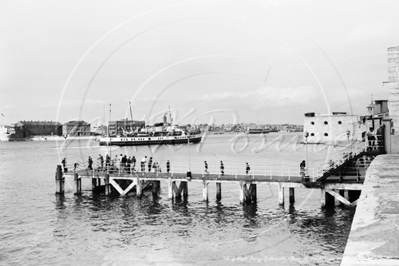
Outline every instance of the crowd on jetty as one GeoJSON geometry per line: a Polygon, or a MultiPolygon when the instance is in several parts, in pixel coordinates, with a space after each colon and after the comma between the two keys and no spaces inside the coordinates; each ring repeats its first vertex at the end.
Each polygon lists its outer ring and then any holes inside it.
{"type": "MultiPolygon", "coordinates": [[[[96,167],[93,167],[94,162],[91,156],[88,157],[87,163],[83,163],[83,168],[90,170],[92,170],[113,173],[124,173],[131,174],[139,172],[143,173],[146,172],[151,172],[153,173],[162,172],[159,162],[150,157],[145,156],[138,162],[135,156],[128,156],[121,154],[116,156],[112,159],[107,153],[104,158],[100,153],[97,159],[96,167]]],[[[66,157],[61,162],[64,172],[68,172],[66,157]]],[[[165,165],[166,167],[166,173],[170,173],[171,169],[171,164],[169,160],[167,160],[165,165]]],[[[224,174],[224,165],[223,161],[220,161],[220,175],[223,176],[224,174]]],[[[247,161],[246,163],[245,168],[246,175],[248,175],[251,169],[247,161]]],[[[204,173],[209,174],[207,161],[204,161],[204,173]]],[[[76,162],[73,165],[73,171],[79,170],[80,164],[76,162]]]]}

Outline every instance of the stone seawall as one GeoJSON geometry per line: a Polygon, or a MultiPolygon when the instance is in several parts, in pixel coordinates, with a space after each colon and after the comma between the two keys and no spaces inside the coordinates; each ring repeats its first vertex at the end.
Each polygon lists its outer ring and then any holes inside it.
{"type": "Polygon", "coordinates": [[[379,155],[371,164],[366,173],[362,191],[357,206],[350,233],[341,264],[341,266],[374,265],[399,265],[399,155],[391,155],[379,155]]]}

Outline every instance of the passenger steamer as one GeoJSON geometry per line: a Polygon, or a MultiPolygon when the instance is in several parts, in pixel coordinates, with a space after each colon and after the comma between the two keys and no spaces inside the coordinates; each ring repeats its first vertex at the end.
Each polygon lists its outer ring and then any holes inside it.
{"type": "Polygon", "coordinates": [[[128,136],[104,137],[100,138],[100,146],[116,145],[117,146],[127,146],[150,145],[177,144],[198,143],[200,142],[202,138],[201,134],[197,133],[187,133],[184,131],[160,131],[142,134],[144,133],[133,134],[132,136],[128,136]]]}
{"type": "Polygon", "coordinates": [[[101,137],[99,142],[100,146],[108,146],[112,145],[119,146],[127,146],[150,145],[178,144],[197,143],[201,142],[202,136],[200,131],[195,131],[191,132],[180,128],[173,125],[172,119],[169,111],[170,122],[167,122],[167,112],[164,116],[163,122],[155,124],[151,127],[146,129],[146,132],[143,132],[143,130],[135,132],[126,132],[124,129],[122,136],[110,136],[108,131],[107,136],[101,137]]]}

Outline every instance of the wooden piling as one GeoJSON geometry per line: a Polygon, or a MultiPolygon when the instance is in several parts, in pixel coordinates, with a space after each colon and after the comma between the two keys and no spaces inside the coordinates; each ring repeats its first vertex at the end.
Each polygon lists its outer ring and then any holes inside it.
{"type": "Polygon", "coordinates": [[[136,195],[139,199],[141,197],[142,193],[142,180],[141,182],[140,178],[136,178],[136,195]]]}
{"type": "Polygon", "coordinates": [[[221,188],[221,184],[222,183],[218,182],[216,184],[216,198],[219,202],[220,201],[222,197],[221,195],[222,191],[221,188]]]}
{"type": "Polygon", "coordinates": [[[239,186],[240,187],[239,194],[239,199],[241,204],[243,204],[244,203],[245,191],[244,192],[245,187],[245,183],[242,181],[240,181],[239,186]]]}
{"type": "Polygon", "coordinates": [[[107,172],[105,175],[105,195],[107,196],[111,194],[110,176],[109,175],[107,172]]]}
{"type": "Polygon", "coordinates": [[[97,178],[92,178],[94,177],[91,178],[92,182],[92,192],[96,192],[97,188],[97,178]]]}
{"type": "Polygon", "coordinates": [[[183,184],[182,190],[183,198],[186,199],[188,198],[188,182],[186,181],[182,181],[180,185],[181,187],[183,184]]]}
{"type": "Polygon", "coordinates": [[[158,193],[160,189],[160,181],[152,181],[152,192],[153,196],[159,195],[158,194],[158,193]]]}
{"type": "Polygon", "coordinates": [[[74,177],[75,189],[75,193],[73,194],[77,195],[81,195],[81,177],[80,179],[78,173],[74,173],[74,177]]]}
{"type": "Polygon", "coordinates": [[[168,198],[171,199],[172,199],[174,195],[173,190],[173,188],[175,181],[172,181],[171,177],[170,179],[169,177],[168,184],[168,198]]]}
{"type": "Polygon", "coordinates": [[[331,194],[326,191],[326,189],[322,188],[321,191],[321,206],[324,207],[334,207],[335,205],[335,197],[331,195],[331,194]]]}
{"type": "Polygon", "coordinates": [[[284,205],[284,188],[281,182],[279,182],[278,185],[278,193],[279,201],[279,205],[284,205]]]}
{"type": "Polygon", "coordinates": [[[55,177],[56,185],[56,194],[64,194],[64,180],[62,172],[62,168],[61,165],[57,165],[55,177]]]}
{"type": "Polygon", "coordinates": [[[203,180],[203,199],[204,201],[208,201],[208,182],[205,180],[203,180]]]}
{"type": "Polygon", "coordinates": [[[289,202],[290,204],[294,204],[295,202],[295,189],[292,187],[290,187],[289,190],[289,202]]]}
{"type": "Polygon", "coordinates": [[[250,191],[249,189],[250,196],[250,200],[251,204],[253,202],[255,203],[257,200],[257,185],[255,184],[250,184],[250,191]]]}

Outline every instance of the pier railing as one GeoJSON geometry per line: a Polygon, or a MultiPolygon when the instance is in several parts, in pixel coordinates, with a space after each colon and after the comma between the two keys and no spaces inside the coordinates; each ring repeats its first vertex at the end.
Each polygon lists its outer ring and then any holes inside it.
{"type": "MultiPolygon", "coordinates": [[[[298,165],[250,165],[250,169],[247,174],[245,163],[224,163],[224,175],[240,176],[245,175],[251,178],[264,178],[273,179],[273,177],[285,177],[288,181],[293,178],[297,180],[303,176],[298,165]]],[[[313,181],[323,176],[327,172],[342,164],[349,159],[365,151],[376,150],[382,148],[377,144],[370,146],[363,142],[353,142],[331,156],[329,160],[321,164],[314,167],[310,167],[306,169],[304,175],[313,181]]],[[[208,170],[206,173],[204,162],[176,162],[170,161],[170,174],[179,174],[190,171],[197,174],[202,172],[203,176],[209,174],[221,176],[223,175],[220,168],[220,164],[208,162],[208,170]]],[[[135,171],[132,171],[132,164],[129,170],[125,167],[121,167],[119,162],[113,162],[112,168],[114,173],[125,174],[130,172],[131,174],[142,173],[141,169],[140,160],[135,163],[135,171]]],[[[76,170],[74,163],[67,163],[66,167],[69,171],[87,169],[88,165],[87,161],[77,161],[76,170]]],[[[157,173],[166,172],[166,162],[161,162],[158,169],[152,168],[148,170],[148,163],[146,163],[144,172],[150,172],[157,173]]],[[[99,161],[94,161],[92,166],[94,170],[105,170],[105,160],[102,168],[99,161]]],[[[368,166],[367,157],[363,164],[356,165],[360,167],[368,166]]]]}

